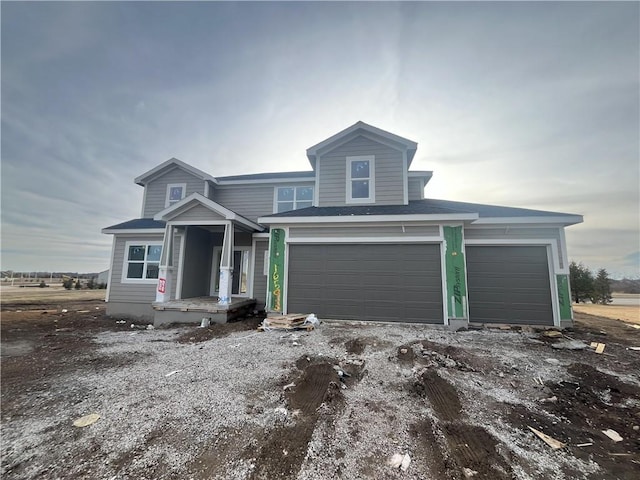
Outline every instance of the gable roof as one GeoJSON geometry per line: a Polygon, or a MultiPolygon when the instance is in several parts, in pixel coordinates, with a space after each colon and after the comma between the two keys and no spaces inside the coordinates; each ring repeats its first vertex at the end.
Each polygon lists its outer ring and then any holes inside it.
{"type": "Polygon", "coordinates": [[[359,221],[367,221],[373,216],[381,217],[398,216],[436,216],[440,219],[446,218],[472,220],[474,224],[491,223],[554,223],[568,225],[583,222],[582,216],[573,214],[509,207],[432,199],[412,200],[406,205],[341,206],[335,207],[311,207],[270,215],[257,219],[261,223],[273,223],[277,220],[306,219],[300,221],[309,221],[314,217],[320,217],[327,221],[327,217],[348,217],[340,220],[344,222],[348,218],[355,221],[355,217],[360,217],[359,221]]]}
{"type": "Polygon", "coordinates": [[[134,183],[144,186],[152,179],[158,176],[162,173],[176,167],[180,168],[203,180],[207,180],[217,184],[216,179],[210,175],[176,158],[171,158],[134,179],[134,183]]]}
{"type": "Polygon", "coordinates": [[[154,220],[170,221],[184,212],[197,205],[201,205],[226,220],[235,222],[256,231],[263,231],[264,227],[244,217],[212,200],[198,193],[193,193],[180,201],[170,206],[159,212],[154,216],[154,220]]]}
{"type": "Polygon", "coordinates": [[[367,124],[359,120],[358,122],[323,141],[307,149],[307,156],[314,170],[318,154],[328,150],[362,134],[371,136],[383,142],[389,142],[395,145],[395,148],[401,148],[407,152],[407,168],[409,167],[417,149],[417,143],[408,139],[399,136],[367,124]]]}

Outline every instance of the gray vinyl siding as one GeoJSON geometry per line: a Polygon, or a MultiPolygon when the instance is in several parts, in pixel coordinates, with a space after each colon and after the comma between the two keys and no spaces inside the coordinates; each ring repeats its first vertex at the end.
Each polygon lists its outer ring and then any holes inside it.
{"type": "Polygon", "coordinates": [[[202,221],[225,220],[225,218],[217,213],[212,211],[208,208],[200,204],[182,213],[171,219],[173,221],[189,221],[195,224],[202,221]]]}
{"type": "Polygon", "coordinates": [[[467,245],[466,250],[469,308],[470,321],[477,323],[496,323],[546,325],[554,325],[551,294],[551,286],[548,265],[547,250],[546,246],[489,246],[467,245]]]}
{"type": "Polygon", "coordinates": [[[331,244],[309,245],[289,244],[287,308],[289,313],[315,313],[319,318],[382,321],[397,321],[444,324],[443,307],[440,244],[400,244],[392,245],[370,244],[331,244]]]}
{"type": "Polygon", "coordinates": [[[209,296],[209,291],[211,274],[212,252],[213,249],[212,242],[214,235],[209,232],[197,227],[188,227],[187,231],[185,247],[182,280],[181,298],[189,298],[201,296],[209,296]]]}
{"type": "Polygon", "coordinates": [[[256,245],[253,270],[254,274],[253,283],[253,296],[256,300],[256,310],[264,310],[265,306],[267,291],[267,275],[264,274],[264,264],[265,252],[267,252],[269,243],[267,239],[256,241],[256,245]]]}
{"type": "Polygon", "coordinates": [[[408,180],[408,200],[412,201],[413,200],[417,200],[424,199],[424,189],[423,180],[420,178],[411,178],[411,176],[408,180]]]}
{"type": "Polygon", "coordinates": [[[346,204],[346,156],[375,155],[375,204],[385,205],[404,204],[404,165],[402,152],[391,148],[362,136],[360,136],[322,155],[317,161],[319,173],[319,206],[341,206],[346,204]]]}
{"type": "Polygon", "coordinates": [[[314,182],[292,182],[294,183],[263,184],[255,185],[249,184],[241,185],[216,186],[213,192],[212,199],[221,205],[250,220],[255,221],[262,216],[270,215],[274,213],[274,203],[275,189],[278,187],[316,186],[314,182]]]}
{"type": "Polygon", "coordinates": [[[418,226],[408,225],[395,225],[373,226],[354,226],[346,225],[344,226],[334,226],[292,227],[289,231],[289,238],[337,238],[341,237],[348,238],[367,238],[382,239],[385,237],[413,237],[418,236],[437,237],[441,234],[437,225],[418,226]]]}
{"type": "Polygon", "coordinates": [[[554,240],[557,247],[560,268],[566,268],[566,260],[563,256],[563,252],[561,246],[561,236],[560,231],[562,227],[540,227],[528,228],[508,226],[505,227],[469,228],[465,228],[464,234],[465,240],[478,240],[511,239],[515,240],[542,239],[550,239],[554,240]]]}
{"type": "MultiPolygon", "coordinates": [[[[111,285],[109,295],[109,302],[120,303],[150,303],[155,301],[157,282],[143,283],[122,283],[122,275],[124,266],[126,262],[126,256],[125,247],[127,242],[163,243],[163,234],[147,235],[142,234],[140,235],[129,235],[117,236],[114,251],[114,260],[111,285]]],[[[176,236],[174,243],[174,265],[178,265],[180,248],[180,236],[176,236]]],[[[172,298],[175,294],[177,276],[173,279],[171,292],[172,298]]]]}
{"type": "Polygon", "coordinates": [[[168,184],[179,183],[186,183],[186,188],[185,197],[197,192],[204,195],[204,180],[201,179],[177,167],[158,177],[152,180],[145,188],[145,193],[143,217],[150,218],[167,207],[165,205],[168,184]]]}

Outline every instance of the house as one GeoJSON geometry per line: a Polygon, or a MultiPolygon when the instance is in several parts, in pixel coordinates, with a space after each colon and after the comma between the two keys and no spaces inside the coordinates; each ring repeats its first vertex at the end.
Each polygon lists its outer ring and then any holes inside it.
{"type": "Polygon", "coordinates": [[[583,221],[580,215],[431,199],[423,195],[433,172],[410,170],[417,147],[416,142],[359,122],[306,150],[312,170],[216,177],[173,158],[134,179],[144,190],[140,217],[103,229],[104,233],[113,235],[107,310],[109,314],[153,318],[156,324],[175,321],[199,322],[205,315],[220,322],[251,309],[284,312],[312,312],[324,319],[398,321],[460,326],[470,323],[501,323],[570,326],[572,318],[568,279],[568,261],[564,228],[583,221]]]}

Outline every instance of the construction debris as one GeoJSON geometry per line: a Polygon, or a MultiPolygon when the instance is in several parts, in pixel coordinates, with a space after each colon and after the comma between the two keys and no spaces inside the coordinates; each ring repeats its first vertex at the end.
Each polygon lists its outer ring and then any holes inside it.
{"type": "Polygon", "coordinates": [[[408,468],[411,462],[411,457],[407,454],[394,454],[387,463],[393,468],[399,468],[403,471],[407,471],[408,468]]]}
{"type": "Polygon", "coordinates": [[[572,340],[564,341],[552,344],[552,348],[556,349],[577,350],[582,350],[587,348],[587,344],[580,341],[572,340]]]}
{"type": "Polygon", "coordinates": [[[77,419],[72,423],[76,427],[85,427],[90,425],[94,423],[100,418],[100,414],[91,414],[84,416],[77,419]]]}
{"type": "Polygon", "coordinates": [[[551,437],[536,429],[532,427],[528,426],[528,427],[532,432],[546,443],[553,449],[559,449],[563,448],[567,445],[551,437]]]}
{"type": "Polygon", "coordinates": [[[552,338],[557,337],[561,337],[562,335],[563,334],[559,331],[555,330],[547,330],[543,332],[543,334],[544,336],[552,338]]]}
{"type": "Polygon", "coordinates": [[[276,330],[304,330],[309,331],[313,330],[318,323],[318,319],[312,314],[291,314],[279,315],[271,315],[265,318],[262,323],[257,329],[261,331],[276,330]]]}
{"type": "Polygon", "coordinates": [[[463,473],[466,479],[467,478],[471,478],[477,474],[479,473],[479,472],[466,467],[463,468],[463,473]]]}
{"type": "Polygon", "coordinates": [[[619,442],[623,440],[623,439],[615,430],[611,429],[606,429],[608,430],[603,430],[602,433],[615,442],[619,442]]]}
{"type": "Polygon", "coordinates": [[[595,349],[595,353],[600,354],[602,354],[605,348],[605,344],[603,343],[595,342],[591,342],[590,347],[595,349]]]}

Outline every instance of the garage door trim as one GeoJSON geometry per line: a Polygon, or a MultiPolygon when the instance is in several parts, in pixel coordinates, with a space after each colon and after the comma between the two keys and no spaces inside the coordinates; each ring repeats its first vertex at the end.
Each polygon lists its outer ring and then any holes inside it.
{"type": "MultiPolygon", "coordinates": [[[[472,246],[531,246],[546,247],[547,253],[548,272],[550,285],[551,305],[554,326],[560,326],[556,274],[568,273],[567,269],[560,269],[559,264],[558,247],[555,239],[471,239],[465,241],[465,245],[472,246]]],[[[473,323],[471,317],[469,322],[473,323]]],[[[468,267],[466,272],[468,276],[468,267]]]]}
{"type": "Polygon", "coordinates": [[[284,298],[285,311],[289,312],[289,281],[291,277],[290,258],[290,246],[294,246],[297,244],[301,246],[322,245],[353,245],[359,243],[366,245],[406,245],[432,245],[438,248],[440,268],[438,269],[440,277],[441,308],[439,317],[440,321],[435,325],[447,325],[448,323],[446,304],[446,293],[443,282],[444,269],[443,248],[441,241],[426,240],[423,236],[420,241],[406,241],[400,242],[396,241],[392,242],[386,241],[374,241],[362,242],[344,241],[330,242],[324,241],[287,242],[287,247],[285,256],[286,262],[286,269],[284,298]]]}

